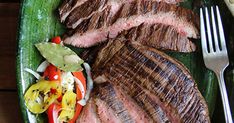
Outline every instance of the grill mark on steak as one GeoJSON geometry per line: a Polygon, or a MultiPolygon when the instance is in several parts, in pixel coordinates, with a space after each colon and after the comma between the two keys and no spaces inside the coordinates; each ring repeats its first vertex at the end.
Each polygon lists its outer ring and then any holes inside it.
{"type": "Polygon", "coordinates": [[[94,99],[97,106],[97,111],[100,118],[101,123],[121,123],[121,120],[115,115],[117,114],[114,114],[113,110],[110,108],[109,107],[104,101],[99,98],[96,98],[94,99]]]}
{"type": "Polygon", "coordinates": [[[82,35],[83,32],[88,30],[89,29],[89,25],[91,20],[89,19],[87,19],[81,22],[82,26],[80,26],[76,29],[74,30],[70,30],[72,31],[68,32],[68,35],[72,35],[74,32],[79,33],[82,35]]]}
{"type": "MultiPolygon", "coordinates": [[[[155,116],[157,117],[152,116],[154,120],[157,120],[159,122],[165,122],[169,119],[165,119],[165,114],[163,113],[160,114],[162,115],[157,116],[160,112],[162,112],[162,109],[159,108],[164,106],[162,104],[159,106],[152,101],[152,99],[150,99],[147,95],[147,99],[142,100],[137,98],[137,97],[136,95],[136,99],[138,103],[142,103],[141,107],[143,106],[144,108],[142,109],[147,109],[149,114],[155,115],[155,116]],[[158,112],[157,115],[156,115],[155,112],[154,110],[155,110],[159,111],[158,112]],[[161,120],[158,120],[159,119],[161,120]]],[[[130,78],[132,77],[127,77],[123,79],[117,79],[120,80],[125,80],[128,82],[122,81],[120,82],[123,83],[128,83],[131,85],[122,85],[126,87],[134,86],[129,83],[135,83],[130,81],[132,80],[130,80],[126,78],[130,78]]],[[[124,68],[117,71],[118,72],[113,73],[113,77],[115,75],[119,75],[116,73],[118,73],[125,75],[126,75],[127,72],[122,69],[127,69],[129,68],[125,67],[124,68]]],[[[124,89],[126,90],[130,90],[130,92],[131,90],[130,94],[134,89],[139,90],[141,89],[139,87],[135,85],[136,86],[129,88],[124,89]],[[137,87],[139,89],[136,89],[137,87]]],[[[120,64],[114,64],[116,65],[115,67],[119,68],[121,67],[117,66],[122,64],[122,62],[117,62],[120,64]]],[[[178,121],[178,117],[177,120],[175,120],[176,119],[175,116],[174,116],[175,117],[170,119],[174,119],[174,120],[174,121],[178,121]]],[[[137,94],[141,92],[135,92],[136,93],[134,94],[140,96],[137,94]]],[[[118,61],[122,59],[114,59],[118,61]]],[[[167,114],[169,114],[172,112],[167,112],[167,114]]],[[[122,61],[126,61],[124,58],[122,61]]],[[[129,95],[132,95],[132,97],[135,95],[131,94],[129,95]]],[[[107,73],[111,72],[112,71],[108,71],[107,73]]],[[[173,116],[171,116],[169,117],[173,117],[173,116]]],[[[98,71],[94,72],[95,73],[98,71]]],[[[124,55],[126,55],[125,53],[124,55]]],[[[134,81],[136,81],[135,79],[134,81]]]]}
{"type": "Polygon", "coordinates": [[[93,70],[97,69],[101,70],[105,65],[114,55],[115,54],[124,46],[124,44],[120,38],[118,38],[114,40],[110,40],[107,44],[106,42],[105,46],[102,45],[96,48],[100,50],[96,53],[98,54],[94,54],[95,58],[96,56],[94,64],[92,68],[93,70]],[[115,47],[111,46],[114,44],[115,47]]]}
{"type": "Polygon", "coordinates": [[[103,8],[107,1],[108,0],[93,0],[89,1],[86,1],[81,5],[75,8],[67,17],[65,21],[66,26],[69,28],[74,28],[78,26],[76,25],[78,25],[84,20],[88,19],[94,15],[96,13],[100,11],[103,11],[104,8],[103,8]]]}
{"type": "MultiPolygon", "coordinates": [[[[136,1],[132,1],[131,3],[126,4],[122,4],[121,8],[118,10],[118,18],[122,18],[129,17],[133,15],[137,15],[138,13],[138,7],[139,9],[138,4],[139,1],[135,0],[136,1]]],[[[114,22],[116,21],[111,21],[114,22]]]]}
{"type": "Polygon", "coordinates": [[[125,78],[126,81],[125,82],[121,81],[120,83],[118,79],[122,80],[121,77],[122,77],[121,74],[117,73],[120,71],[113,70],[111,74],[112,76],[113,74],[117,77],[110,78],[111,82],[118,86],[119,86],[138,103],[139,106],[143,108],[143,110],[144,110],[151,116],[154,121],[159,123],[164,122],[175,122],[175,123],[179,121],[175,114],[174,117],[168,117],[171,119],[168,119],[167,115],[165,114],[169,114],[168,116],[170,116],[171,111],[170,113],[166,111],[166,110],[170,109],[169,107],[165,110],[163,110],[165,106],[160,100],[156,100],[151,98],[143,91],[142,92],[142,88],[131,80],[132,79],[127,79],[125,78]],[[165,111],[167,112],[164,112],[165,111]]]}
{"type": "Polygon", "coordinates": [[[112,108],[115,113],[119,117],[120,117],[121,122],[127,122],[144,123],[150,123],[154,122],[150,118],[142,108],[138,106],[134,100],[133,100],[126,94],[124,92],[121,88],[116,88],[118,87],[114,86],[108,82],[104,82],[106,83],[98,84],[96,87],[94,91],[96,96],[105,102],[111,108],[112,108]]]}
{"type": "Polygon", "coordinates": [[[102,13],[99,12],[94,14],[92,18],[87,18],[83,20],[77,28],[73,30],[71,29],[68,31],[67,32],[65,35],[65,36],[69,36],[68,37],[73,35],[75,33],[80,33],[78,34],[83,35],[83,33],[91,29],[98,29],[105,25],[105,21],[104,21],[105,19],[108,15],[110,8],[108,7],[105,8],[106,11],[102,13]]]}
{"type": "Polygon", "coordinates": [[[64,1],[61,5],[58,10],[59,10],[59,13],[61,22],[64,22],[66,18],[70,13],[72,11],[77,7],[83,4],[83,3],[87,1],[88,0],[64,0],[64,1]]]}
{"type": "Polygon", "coordinates": [[[167,104],[169,104],[165,106],[171,106],[174,111],[178,114],[182,121],[186,121],[190,120],[194,122],[197,115],[199,120],[200,121],[209,122],[207,107],[203,98],[199,92],[196,86],[194,81],[189,74],[188,70],[184,66],[158,51],[148,47],[141,46],[134,44],[127,43],[124,47],[119,50],[102,68],[105,68],[102,72],[94,70],[94,73],[103,75],[113,83],[124,84],[120,87],[132,87],[129,85],[125,85],[131,83],[135,88],[129,89],[135,90],[137,85],[144,88],[157,95],[160,99],[162,101],[167,104]],[[193,114],[194,112],[196,116],[191,119],[191,115],[195,115],[193,114]],[[196,100],[199,100],[195,106],[196,100]]]}
{"type": "Polygon", "coordinates": [[[115,116],[116,115],[118,117],[121,122],[129,123],[133,123],[133,119],[130,116],[127,110],[124,106],[123,102],[121,102],[118,98],[114,89],[115,88],[112,88],[110,84],[105,86],[102,85],[97,88],[97,90],[95,90],[97,98],[101,98],[99,99],[103,101],[106,103],[107,107],[112,109],[115,116]]]}

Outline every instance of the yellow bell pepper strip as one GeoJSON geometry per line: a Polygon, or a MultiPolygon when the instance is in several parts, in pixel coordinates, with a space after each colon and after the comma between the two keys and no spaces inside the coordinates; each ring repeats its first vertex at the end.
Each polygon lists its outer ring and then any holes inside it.
{"type": "Polygon", "coordinates": [[[73,117],[69,122],[70,123],[75,123],[78,118],[83,107],[83,106],[77,103],[76,106],[75,113],[73,117]]]}
{"type": "Polygon", "coordinates": [[[68,90],[70,91],[68,91],[63,95],[62,100],[62,110],[60,114],[58,119],[59,119],[60,122],[67,122],[71,119],[73,118],[75,112],[76,100],[76,94],[72,91],[68,90]]]}
{"type": "MultiPolygon", "coordinates": [[[[83,72],[72,72],[73,76],[80,80],[84,87],[84,92],[85,90],[84,94],[86,91],[86,80],[84,74],[83,76],[83,72]]],[[[75,123],[79,116],[83,106],[77,103],[76,106],[74,117],[68,122],[70,123],[75,123]]],[[[83,98],[82,95],[81,90],[79,88],[78,84],[76,84],[76,91],[77,99],[78,101],[82,99],[83,98]]]]}
{"type": "MultiPolygon", "coordinates": [[[[86,90],[86,81],[85,77],[82,72],[72,72],[73,76],[81,81],[82,84],[84,89],[84,94],[86,90]]],[[[75,113],[73,117],[69,122],[70,123],[75,123],[78,118],[83,106],[77,103],[76,104],[75,113]]],[[[76,84],[76,98],[77,98],[76,100],[78,101],[82,99],[83,98],[82,93],[77,83],[76,84]]]]}
{"type": "Polygon", "coordinates": [[[62,92],[62,88],[58,81],[52,81],[40,80],[40,81],[32,85],[26,92],[24,96],[26,107],[33,113],[37,114],[42,113],[48,109],[49,105],[53,103],[60,95],[61,97],[62,92]]]}

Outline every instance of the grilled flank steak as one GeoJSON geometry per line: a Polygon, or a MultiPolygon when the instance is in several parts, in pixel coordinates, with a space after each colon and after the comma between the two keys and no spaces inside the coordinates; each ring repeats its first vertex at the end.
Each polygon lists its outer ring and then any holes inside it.
{"type": "MultiPolygon", "coordinates": [[[[210,122],[208,108],[204,99],[199,91],[195,82],[186,67],[179,62],[171,58],[165,54],[153,48],[137,43],[132,43],[132,42],[117,38],[115,41],[110,41],[104,46],[98,48],[99,50],[90,51],[89,54],[94,51],[98,54],[92,54],[97,55],[94,59],[93,67],[93,75],[97,88],[102,88],[94,90],[93,98],[99,98],[106,103],[105,106],[110,108],[112,113],[118,116],[120,115],[111,109],[113,105],[105,102],[106,98],[111,98],[111,101],[123,105],[121,109],[127,112],[129,120],[137,122],[132,115],[135,112],[141,111],[142,121],[149,122],[156,122],[160,123],[167,122],[171,122],[175,123],[180,122],[210,122]],[[113,91],[105,91],[105,87],[102,87],[103,83],[107,83],[111,85],[113,91]],[[126,105],[133,105],[131,111],[126,105]],[[122,95],[124,97],[119,97],[118,95],[122,95]]],[[[118,121],[122,119],[117,116],[118,121]]]]}

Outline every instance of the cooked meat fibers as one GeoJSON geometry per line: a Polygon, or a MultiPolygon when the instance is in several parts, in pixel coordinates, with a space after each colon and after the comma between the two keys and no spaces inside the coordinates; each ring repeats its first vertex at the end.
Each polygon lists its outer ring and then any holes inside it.
{"type": "MultiPolygon", "coordinates": [[[[161,52],[155,49],[137,44],[128,42],[120,48],[115,51],[109,51],[109,56],[113,56],[111,58],[100,55],[97,56],[99,61],[94,61],[96,62],[93,67],[93,72],[96,83],[105,82],[109,82],[115,86],[121,88],[124,93],[128,95],[141,107],[143,107],[143,109],[154,121],[167,122],[167,120],[170,122],[210,122],[208,108],[206,104],[204,99],[199,91],[195,82],[188,71],[185,66],[178,62],[161,52]]],[[[108,50],[103,49],[100,53],[104,51],[108,53],[108,50]]],[[[115,44],[106,46],[115,47],[115,44]]],[[[114,40],[113,43],[117,43],[114,40]]],[[[113,48],[106,48],[111,49],[113,48]]]]}
{"type": "MultiPolygon", "coordinates": [[[[164,12],[166,13],[171,11],[172,12],[178,17],[182,18],[186,21],[195,23],[195,26],[199,21],[196,15],[190,10],[179,7],[176,5],[172,5],[161,2],[154,1],[150,0],[123,0],[126,2],[122,2],[117,0],[113,0],[112,2],[108,2],[105,0],[94,0],[90,1],[93,3],[90,3],[86,0],[87,1],[83,4],[75,8],[74,9],[69,15],[66,19],[65,23],[68,28],[76,28],[81,22],[89,20],[93,20],[89,18],[94,18],[98,19],[101,16],[107,11],[109,11],[108,15],[105,17],[106,19],[101,21],[104,21],[105,25],[110,25],[117,21],[118,19],[125,18],[132,16],[147,14],[150,16],[160,12],[164,12]],[[102,8],[97,8],[97,7],[101,7],[102,8]]],[[[65,12],[60,9],[62,8],[59,9],[61,13],[64,13],[65,12]]]]}
{"type": "MultiPolygon", "coordinates": [[[[116,6],[112,8],[114,9],[118,9],[118,6],[121,6],[121,4],[128,3],[134,0],[103,0],[99,1],[93,0],[64,0],[64,1],[59,8],[59,13],[61,22],[64,22],[68,15],[73,12],[74,13],[80,14],[83,12],[81,11],[86,11],[86,10],[81,10],[85,8],[80,6],[85,6],[90,5],[92,6],[88,6],[90,9],[88,10],[89,12],[91,8],[92,10],[94,12],[99,10],[99,11],[106,7],[106,6],[110,5],[114,5],[116,6]],[[96,3],[101,5],[103,5],[103,4],[99,4],[101,3],[107,4],[104,6],[96,6],[99,8],[93,8],[96,3]],[[99,3],[97,3],[98,1],[99,3]]],[[[159,2],[161,1],[172,4],[175,4],[181,1],[179,0],[147,0],[150,1],[155,1],[159,2]]],[[[90,14],[86,13],[86,17],[90,16],[88,15],[90,14]]]]}
{"type": "Polygon", "coordinates": [[[138,104],[133,100],[127,94],[123,93],[121,89],[117,89],[117,87],[113,86],[109,83],[104,83],[96,86],[94,92],[92,93],[92,97],[84,108],[78,121],[79,122],[85,122],[89,121],[105,123],[153,123],[153,120],[146,113],[142,108],[138,106],[138,104]]]}
{"type": "Polygon", "coordinates": [[[97,108],[96,104],[95,103],[93,98],[90,98],[88,102],[82,110],[82,111],[79,117],[76,122],[77,123],[101,123],[101,122],[98,115],[97,108]]]}
{"type": "Polygon", "coordinates": [[[139,123],[144,123],[153,122],[153,121],[143,109],[142,111],[142,108],[138,106],[138,104],[133,100],[119,88],[118,88],[115,86],[113,86],[109,83],[105,83],[97,86],[95,93],[96,93],[96,99],[102,100],[107,106],[110,110],[111,109],[121,122],[128,123],[132,122],[139,123]]]}
{"type": "Polygon", "coordinates": [[[64,36],[64,41],[66,44],[70,44],[74,46],[81,47],[89,47],[99,43],[105,41],[109,38],[114,38],[120,33],[125,30],[129,30],[133,27],[137,27],[143,23],[151,25],[152,24],[156,24],[160,23],[166,25],[170,25],[180,34],[186,37],[198,38],[198,20],[197,16],[192,11],[179,7],[175,5],[169,5],[165,3],[159,2],[161,3],[148,1],[139,4],[137,0],[133,2],[124,4],[118,10],[115,14],[110,15],[111,11],[111,6],[106,7],[103,12],[98,12],[92,15],[90,18],[86,19],[83,18],[78,20],[80,24],[77,25],[76,29],[71,31],[64,36]]]}
{"type": "Polygon", "coordinates": [[[150,0],[66,0],[68,3],[63,3],[59,10],[61,20],[69,28],[75,29],[70,31],[63,37],[65,43],[80,47],[89,47],[98,44],[108,39],[107,43],[91,50],[83,54],[86,56],[90,53],[98,56],[92,57],[93,63],[93,77],[95,81],[95,88],[90,99],[79,117],[78,122],[102,122],[107,123],[111,122],[116,123],[125,122],[129,123],[136,122],[144,122],[148,123],[155,122],[162,123],[171,122],[175,123],[184,122],[201,122],[210,123],[208,108],[203,97],[199,91],[195,82],[184,65],[161,52],[155,49],[155,48],[185,52],[193,51],[195,47],[187,38],[199,38],[198,29],[199,25],[198,16],[191,11],[179,7],[175,5],[171,5],[161,2],[150,0]]]}
{"type": "Polygon", "coordinates": [[[126,30],[120,33],[123,35],[128,39],[135,42],[139,42],[144,45],[146,46],[153,47],[157,49],[162,49],[175,51],[184,52],[190,52],[195,51],[196,48],[193,42],[192,42],[185,36],[177,32],[176,29],[171,26],[169,26],[161,24],[150,24],[152,25],[146,24],[141,24],[140,26],[134,27],[128,30],[126,30]]]}

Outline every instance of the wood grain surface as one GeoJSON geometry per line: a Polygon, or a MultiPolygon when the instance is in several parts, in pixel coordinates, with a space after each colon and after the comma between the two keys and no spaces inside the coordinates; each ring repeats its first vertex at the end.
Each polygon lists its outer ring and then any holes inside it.
{"type": "Polygon", "coordinates": [[[0,90],[4,89],[5,90],[12,90],[16,89],[15,63],[16,61],[16,47],[17,43],[16,41],[17,27],[19,11],[19,4],[17,3],[0,3],[0,51],[1,49],[0,56],[1,59],[0,62],[1,67],[0,72],[0,90]]]}
{"type": "Polygon", "coordinates": [[[0,122],[3,123],[22,123],[23,121],[21,115],[19,104],[19,102],[16,85],[16,70],[15,65],[16,59],[17,39],[16,41],[17,33],[17,29],[19,20],[18,15],[19,17],[19,5],[20,7],[19,1],[15,1],[10,3],[0,1],[0,54],[0,122]]]}

